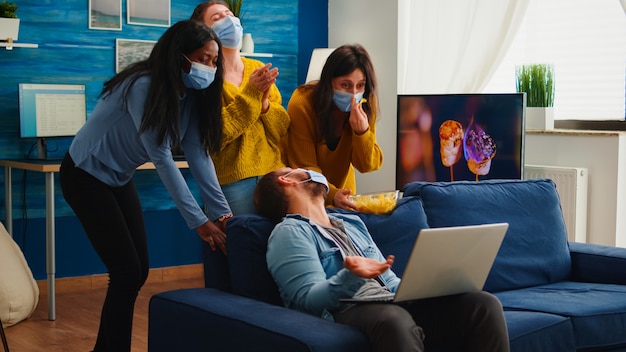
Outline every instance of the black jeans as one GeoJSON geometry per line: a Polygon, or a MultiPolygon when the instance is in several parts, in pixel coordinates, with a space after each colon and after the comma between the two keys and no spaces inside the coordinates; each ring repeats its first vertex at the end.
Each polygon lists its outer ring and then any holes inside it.
{"type": "Polygon", "coordinates": [[[369,339],[374,352],[392,351],[396,352],[411,351],[424,351],[424,346],[464,351],[489,352],[509,352],[508,334],[501,304],[495,296],[485,292],[470,293],[420,300],[397,304],[359,304],[339,313],[332,314],[336,322],[354,326],[365,333],[369,339]]]}
{"type": "Polygon", "coordinates": [[[102,309],[97,340],[94,348],[95,352],[109,351],[114,352],[130,352],[134,306],[139,291],[145,282],[149,272],[149,265],[145,226],[140,201],[133,180],[121,187],[110,187],[76,166],[68,153],[61,164],[60,173],[60,182],[64,198],[74,211],[81,223],[94,249],[106,267],[109,274],[109,285],[102,309]]]}

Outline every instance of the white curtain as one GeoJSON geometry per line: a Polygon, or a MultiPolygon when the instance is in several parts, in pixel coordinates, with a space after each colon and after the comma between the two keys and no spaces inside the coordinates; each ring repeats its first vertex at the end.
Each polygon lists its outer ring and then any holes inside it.
{"type": "Polygon", "coordinates": [[[456,93],[476,93],[481,92],[505,55],[523,19],[529,0],[399,0],[398,32],[398,94],[456,93]]]}

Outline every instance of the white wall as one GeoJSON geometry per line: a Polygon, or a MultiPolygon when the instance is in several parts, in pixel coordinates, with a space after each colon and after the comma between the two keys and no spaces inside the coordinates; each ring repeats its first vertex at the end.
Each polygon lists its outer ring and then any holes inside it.
{"type": "Polygon", "coordinates": [[[377,75],[381,113],[377,126],[377,140],[384,154],[383,166],[380,170],[365,174],[357,173],[357,192],[362,193],[395,189],[396,131],[397,117],[396,113],[397,95],[397,43],[398,31],[397,27],[398,9],[397,0],[378,1],[372,0],[329,0],[329,36],[328,43],[329,47],[336,47],[346,44],[352,44],[357,43],[363,45],[370,55],[377,75]]]}
{"type": "Polygon", "coordinates": [[[537,132],[527,131],[525,143],[525,164],[576,167],[584,167],[588,169],[589,174],[587,214],[587,242],[591,243],[622,247],[626,247],[626,132],[577,131],[567,130],[554,130],[537,132]]]}

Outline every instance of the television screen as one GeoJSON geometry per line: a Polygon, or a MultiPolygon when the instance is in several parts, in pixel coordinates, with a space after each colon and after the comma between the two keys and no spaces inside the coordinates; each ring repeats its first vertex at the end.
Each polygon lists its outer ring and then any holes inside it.
{"type": "Polygon", "coordinates": [[[77,84],[43,84],[19,83],[18,89],[20,137],[24,138],[39,137],[37,138],[74,136],[87,120],[86,109],[86,98],[85,85],[77,84]]]}
{"type": "Polygon", "coordinates": [[[402,189],[405,184],[415,181],[445,181],[499,179],[521,179],[523,174],[523,156],[525,97],[524,93],[509,93],[505,94],[457,94],[399,95],[397,101],[397,138],[396,189],[402,189]]]}

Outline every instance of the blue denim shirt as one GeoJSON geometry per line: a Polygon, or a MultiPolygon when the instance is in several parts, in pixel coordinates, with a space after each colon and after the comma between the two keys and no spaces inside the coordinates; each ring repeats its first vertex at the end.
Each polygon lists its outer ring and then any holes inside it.
{"type": "MultiPolygon", "coordinates": [[[[366,280],[351,273],[343,267],[343,256],[338,246],[320,230],[319,225],[298,214],[291,214],[275,227],[269,238],[266,258],[269,270],[279,288],[281,297],[286,307],[333,320],[330,311],[342,308],[343,304],[338,299],[352,297],[366,280]]],[[[362,255],[380,261],[385,261],[385,258],[373,241],[365,225],[358,216],[347,214],[329,214],[332,220],[342,221],[346,232],[362,255]]],[[[383,283],[390,291],[395,292],[400,280],[390,269],[380,276],[383,283]]]]}

